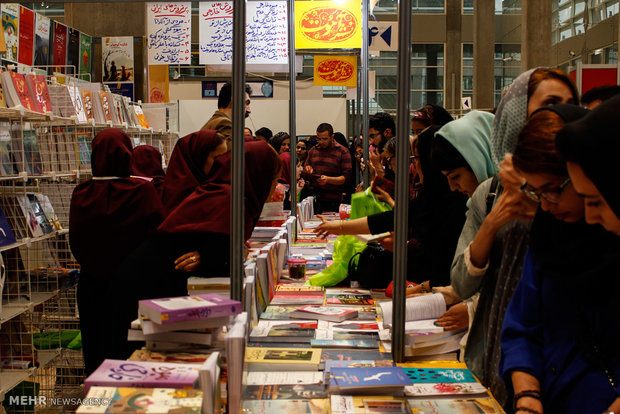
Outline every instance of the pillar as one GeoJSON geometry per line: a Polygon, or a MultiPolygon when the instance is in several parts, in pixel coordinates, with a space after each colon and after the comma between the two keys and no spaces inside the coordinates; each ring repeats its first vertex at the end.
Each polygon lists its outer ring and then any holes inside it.
{"type": "Polygon", "coordinates": [[[445,87],[444,106],[448,109],[460,109],[460,105],[462,85],[461,66],[462,68],[462,46],[461,37],[462,15],[462,0],[446,0],[446,47],[444,55],[445,61],[445,87]]]}
{"type": "Polygon", "coordinates": [[[551,12],[552,2],[548,0],[528,0],[522,2],[521,33],[521,41],[522,45],[521,56],[521,70],[524,71],[539,66],[551,66],[551,34],[552,30],[551,23],[551,12]]]}
{"type": "Polygon", "coordinates": [[[486,109],[494,108],[494,57],[495,35],[495,4],[494,0],[474,0],[474,23],[473,46],[473,108],[486,109]]]}

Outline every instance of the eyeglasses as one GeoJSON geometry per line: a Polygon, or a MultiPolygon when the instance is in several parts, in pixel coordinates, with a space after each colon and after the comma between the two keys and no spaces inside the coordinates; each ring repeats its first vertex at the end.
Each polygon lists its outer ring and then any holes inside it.
{"type": "Polygon", "coordinates": [[[542,198],[551,203],[558,203],[560,200],[563,191],[566,187],[572,180],[568,177],[560,186],[553,190],[539,191],[535,191],[527,189],[528,183],[526,182],[520,187],[521,191],[527,195],[528,197],[537,202],[540,202],[542,198]]]}

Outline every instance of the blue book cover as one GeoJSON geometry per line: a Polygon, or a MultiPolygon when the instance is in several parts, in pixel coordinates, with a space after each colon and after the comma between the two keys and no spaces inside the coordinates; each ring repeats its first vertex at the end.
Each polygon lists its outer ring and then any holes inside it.
{"type": "Polygon", "coordinates": [[[345,388],[370,387],[386,387],[403,386],[412,385],[411,381],[402,368],[398,367],[358,367],[352,368],[336,367],[332,367],[330,377],[330,386],[333,384],[341,389],[345,388]]]}
{"type": "Polygon", "coordinates": [[[0,246],[6,246],[15,243],[16,239],[14,234],[12,230],[2,209],[0,207],[0,246]]]}
{"type": "Polygon", "coordinates": [[[464,382],[469,383],[473,383],[477,382],[476,380],[468,369],[435,368],[404,368],[405,373],[413,383],[460,383],[464,382]]]}

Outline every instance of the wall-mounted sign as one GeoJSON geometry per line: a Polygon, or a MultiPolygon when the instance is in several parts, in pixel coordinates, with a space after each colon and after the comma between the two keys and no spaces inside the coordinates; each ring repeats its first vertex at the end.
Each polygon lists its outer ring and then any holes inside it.
{"type": "Polygon", "coordinates": [[[314,85],[321,86],[350,86],[352,87],[357,85],[357,56],[352,56],[316,55],[314,58],[314,85]]]}
{"type": "Polygon", "coordinates": [[[348,0],[344,1],[295,1],[295,49],[322,49],[345,48],[361,48],[362,44],[361,0],[348,0]]]}

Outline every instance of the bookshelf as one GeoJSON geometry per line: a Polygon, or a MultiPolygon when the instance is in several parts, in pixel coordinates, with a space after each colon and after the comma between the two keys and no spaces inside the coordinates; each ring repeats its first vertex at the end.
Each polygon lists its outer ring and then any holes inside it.
{"type": "Polygon", "coordinates": [[[79,124],[74,117],[67,118],[48,113],[42,114],[18,107],[0,109],[0,206],[5,216],[0,218],[0,263],[2,279],[0,318],[0,403],[6,404],[9,396],[22,395],[52,398],[83,398],[84,369],[81,347],[70,342],[79,331],[79,317],[76,298],[76,285],[79,267],[70,251],[68,237],[70,199],[74,186],[91,177],[90,155],[92,139],[102,130],[112,127],[123,129],[132,139],[134,146],[144,144],[156,146],[168,158],[178,137],[176,133],[121,124],[88,122],[79,124]],[[7,237],[8,229],[13,232],[14,239],[7,237]]]}

